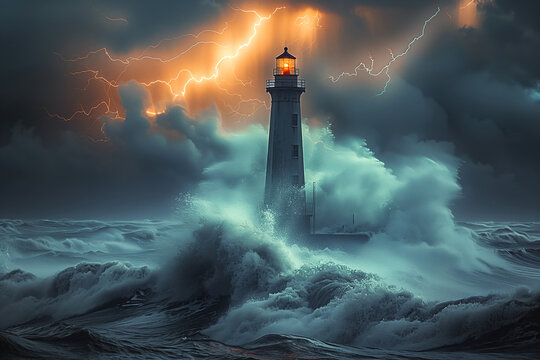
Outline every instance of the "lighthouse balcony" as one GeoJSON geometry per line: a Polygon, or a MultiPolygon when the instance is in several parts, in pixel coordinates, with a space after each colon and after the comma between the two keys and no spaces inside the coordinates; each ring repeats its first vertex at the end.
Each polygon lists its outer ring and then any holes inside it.
{"type": "Polygon", "coordinates": [[[266,87],[267,89],[272,88],[294,88],[305,89],[305,80],[299,79],[298,80],[295,76],[290,78],[283,78],[266,80],[266,87]]]}
{"type": "Polygon", "coordinates": [[[273,73],[274,77],[276,75],[282,76],[299,75],[299,69],[295,67],[277,67],[273,69],[273,73]]]}

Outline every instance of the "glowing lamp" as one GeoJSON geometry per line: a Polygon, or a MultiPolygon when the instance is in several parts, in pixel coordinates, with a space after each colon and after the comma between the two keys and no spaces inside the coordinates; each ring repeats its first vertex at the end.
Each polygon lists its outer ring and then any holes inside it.
{"type": "Polygon", "coordinates": [[[284,52],[280,55],[276,57],[276,66],[274,75],[296,75],[298,74],[296,66],[296,58],[288,52],[288,47],[284,47],[284,52]]]}

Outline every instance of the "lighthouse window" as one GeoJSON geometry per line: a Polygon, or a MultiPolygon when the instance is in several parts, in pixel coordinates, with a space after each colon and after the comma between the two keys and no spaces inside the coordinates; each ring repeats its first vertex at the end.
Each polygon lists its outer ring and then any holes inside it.
{"type": "Polygon", "coordinates": [[[293,145],[292,150],[292,154],[293,158],[298,158],[299,156],[299,146],[297,145],[293,145]]]}
{"type": "Polygon", "coordinates": [[[298,125],[298,114],[292,114],[292,125],[293,127],[297,127],[298,125]]]}

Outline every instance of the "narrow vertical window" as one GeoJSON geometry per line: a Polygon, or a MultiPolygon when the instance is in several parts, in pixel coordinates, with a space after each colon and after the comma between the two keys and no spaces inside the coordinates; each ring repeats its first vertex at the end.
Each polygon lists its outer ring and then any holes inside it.
{"type": "Polygon", "coordinates": [[[297,145],[293,145],[292,150],[292,154],[293,158],[298,158],[299,156],[299,146],[297,145]]]}
{"type": "Polygon", "coordinates": [[[292,114],[292,118],[291,123],[292,127],[298,127],[298,114],[292,114]]]}

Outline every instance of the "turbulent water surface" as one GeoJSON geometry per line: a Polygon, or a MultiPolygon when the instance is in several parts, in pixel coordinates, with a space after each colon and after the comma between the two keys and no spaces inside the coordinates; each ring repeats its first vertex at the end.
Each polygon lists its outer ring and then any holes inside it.
{"type": "Polygon", "coordinates": [[[308,359],[540,359],[540,293],[537,285],[540,275],[540,223],[468,223],[458,225],[460,234],[471,243],[456,241],[449,245],[406,244],[389,240],[384,234],[374,233],[369,241],[358,243],[354,241],[312,245],[309,241],[280,237],[244,224],[201,222],[195,230],[181,223],[158,221],[120,222],[85,221],[35,221],[1,220],[0,225],[0,351],[4,358],[124,358],[308,359]]]}

